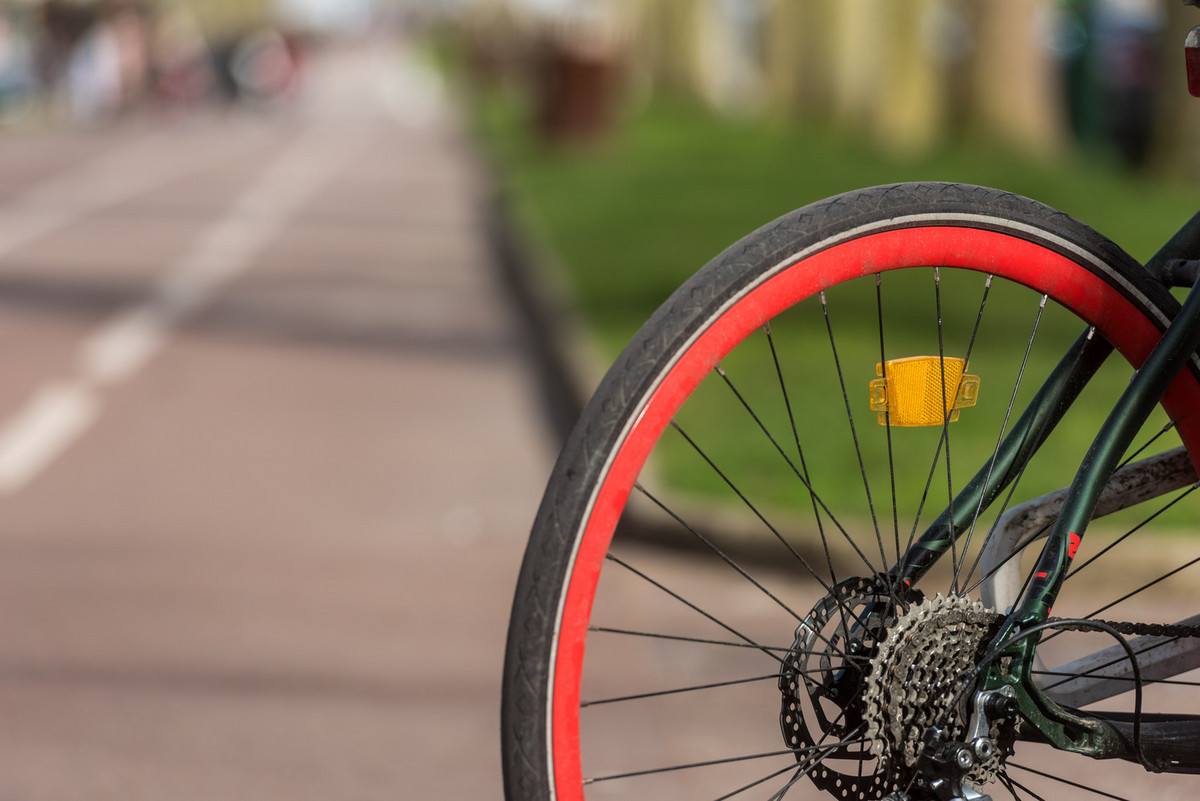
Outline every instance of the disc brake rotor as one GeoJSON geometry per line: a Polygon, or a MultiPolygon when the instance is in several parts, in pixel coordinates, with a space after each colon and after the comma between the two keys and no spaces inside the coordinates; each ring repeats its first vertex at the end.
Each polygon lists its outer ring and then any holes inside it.
{"type": "Polygon", "coordinates": [[[780,672],[779,687],[782,695],[781,726],[785,741],[816,786],[838,797],[858,801],[880,798],[896,789],[893,775],[864,738],[863,698],[871,662],[899,615],[921,599],[921,593],[905,588],[894,589],[885,583],[888,577],[848,579],[834,586],[813,608],[797,629],[794,642],[780,672]]]}

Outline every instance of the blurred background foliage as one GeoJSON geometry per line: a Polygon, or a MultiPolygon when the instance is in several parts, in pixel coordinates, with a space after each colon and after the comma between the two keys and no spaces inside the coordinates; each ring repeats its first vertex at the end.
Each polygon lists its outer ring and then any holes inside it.
{"type": "Polygon", "coordinates": [[[610,352],[615,352],[673,287],[734,240],[790,209],[852,188],[904,180],[950,180],[991,185],[1028,195],[1078,216],[1143,260],[1196,209],[1195,179],[1200,176],[1200,102],[1187,95],[1182,42],[1190,24],[1200,24],[1200,11],[1175,0],[464,0],[455,7],[453,41],[483,134],[523,220],[556,256],[583,311],[610,352]]]}
{"type": "Polygon", "coordinates": [[[1196,167],[1200,161],[1188,143],[1200,126],[1200,116],[1169,100],[1186,94],[1181,47],[1187,30],[1200,16],[1180,0],[690,0],[458,0],[477,78],[493,81],[520,72],[541,91],[543,122],[557,133],[578,134],[605,121],[599,107],[613,104],[614,94],[635,102],[662,96],[694,98],[724,113],[816,120],[860,131],[897,156],[927,151],[964,136],[986,136],[1044,156],[1081,146],[1105,151],[1131,166],[1196,167]]]}

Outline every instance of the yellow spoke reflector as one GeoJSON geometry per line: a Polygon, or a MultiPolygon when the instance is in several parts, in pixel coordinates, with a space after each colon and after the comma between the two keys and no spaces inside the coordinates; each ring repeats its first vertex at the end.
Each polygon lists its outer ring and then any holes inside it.
{"type": "Polygon", "coordinates": [[[878,412],[878,424],[912,427],[940,425],[958,420],[960,409],[975,405],[978,395],[980,378],[965,373],[967,365],[965,359],[933,356],[917,356],[891,360],[876,365],[876,374],[883,377],[870,381],[870,401],[872,410],[878,412]]]}

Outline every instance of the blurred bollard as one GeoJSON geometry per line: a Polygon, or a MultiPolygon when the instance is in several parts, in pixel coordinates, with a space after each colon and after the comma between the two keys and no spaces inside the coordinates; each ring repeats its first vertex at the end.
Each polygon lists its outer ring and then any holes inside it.
{"type": "Polygon", "coordinates": [[[559,143],[596,140],[611,130],[615,123],[621,83],[621,50],[616,36],[606,26],[571,21],[551,27],[538,39],[533,60],[534,120],[538,134],[546,142],[559,143]]]}

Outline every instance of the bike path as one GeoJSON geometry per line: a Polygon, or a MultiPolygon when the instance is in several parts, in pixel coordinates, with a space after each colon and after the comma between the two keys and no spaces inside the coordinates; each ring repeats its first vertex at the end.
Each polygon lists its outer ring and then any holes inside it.
{"type": "Polygon", "coordinates": [[[519,321],[498,279],[482,216],[487,186],[445,100],[433,106],[393,50],[355,48],[316,62],[312,97],[290,118],[145,120],[98,132],[0,140],[0,164],[22,165],[0,200],[0,610],[0,797],[31,799],[290,799],[500,798],[498,689],[507,612],[524,541],[553,454],[519,321]]]}

